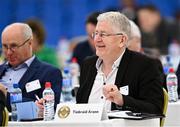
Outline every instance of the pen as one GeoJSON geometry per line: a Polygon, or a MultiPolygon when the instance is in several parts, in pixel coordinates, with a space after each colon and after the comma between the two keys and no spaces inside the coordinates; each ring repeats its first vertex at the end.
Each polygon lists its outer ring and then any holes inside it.
{"type": "Polygon", "coordinates": [[[39,101],[41,99],[35,94],[36,99],[39,101]]]}

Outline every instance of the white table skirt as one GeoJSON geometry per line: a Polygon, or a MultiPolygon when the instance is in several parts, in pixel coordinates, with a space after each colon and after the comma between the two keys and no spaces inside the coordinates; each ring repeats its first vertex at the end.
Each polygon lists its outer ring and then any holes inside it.
{"type": "Polygon", "coordinates": [[[167,127],[180,127],[180,100],[177,101],[179,102],[174,102],[168,103],[167,111],[166,116],[165,122],[164,126],[167,127]]]}
{"type": "Polygon", "coordinates": [[[159,127],[160,123],[159,117],[155,119],[141,120],[134,120],[116,119],[107,120],[96,122],[66,122],[48,121],[43,121],[25,122],[11,122],[11,120],[8,124],[9,127],[159,127]]]}

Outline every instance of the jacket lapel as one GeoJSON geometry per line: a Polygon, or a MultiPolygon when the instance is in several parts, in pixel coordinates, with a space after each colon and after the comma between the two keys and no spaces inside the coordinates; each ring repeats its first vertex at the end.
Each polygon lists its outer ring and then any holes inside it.
{"type": "Polygon", "coordinates": [[[127,48],[126,50],[119,65],[119,66],[116,78],[115,83],[118,87],[118,88],[122,86],[123,85],[122,82],[125,77],[126,72],[128,68],[129,60],[130,62],[131,56],[130,52],[127,48]]]}
{"type": "Polygon", "coordinates": [[[35,56],[35,58],[31,64],[28,68],[24,75],[23,76],[20,80],[19,82],[21,90],[22,89],[24,89],[26,83],[30,81],[30,78],[31,80],[33,75],[34,77],[34,75],[38,69],[39,65],[39,61],[35,56]]]}
{"type": "Polygon", "coordinates": [[[85,96],[85,99],[88,103],[88,99],[90,95],[90,93],[92,89],[92,87],[94,83],[95,78],[97,74],[97,70],[95,66],[93,66],[90,70],[89,76],[89,80],[86,80],[89,82],[85,83],[88,85],[86,85],[87,93],[86,95],[88,96],[85,96]]]}
{"type": "Polygon", "coordinates": [[[2,78],[2,77],[5,73],[6,69],[6,65],[5,64],[1,66],[0,69],[0,78],[2,78]]]}
{"type": "Polygon", "coordinates": [[[81,81],[82,85],[82,87],[83,88],[79,89],[79,92],[82,94],[78,97],[78,101],[81,103],[86,103],[88,102],[88,98],[89,98],[92,87],[94,83],[95,78],[97,73],[97,69],[96,69],[95,65],[97,58],[96,56],[94,59],[93,57],[93,61],[91,61],[84,65],[85,67],[88,66],[90,67],[86,70],[86,73],[84,72],[82,77],[81,77],[83,81],[83,84],[81,81]]]}

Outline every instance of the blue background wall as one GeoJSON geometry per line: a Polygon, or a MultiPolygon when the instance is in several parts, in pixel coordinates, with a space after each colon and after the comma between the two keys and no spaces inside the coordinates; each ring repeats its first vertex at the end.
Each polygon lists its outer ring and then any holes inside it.
{"type": "MultiPolygon", "coordinates": [[[[22,22],[29,18],[35,17],[40,19],[44,25],[47,32],[47,35],[46,42],[49,46],[54,47],[56,46],[60,38],[65,38],[69,39],[73,37],[81,35],[85,35],[85,23],[84,23],[87,15],[93,11],[102,10],[104,10],[108,8],[117,8],[121,5],[120,4],[119,0],[0,0],[0,33],[1,33],[4,27],[9,24],[15,22],[22,22]]],[[[162,15],[167,17],[172,16],[173,16],[176,10],[180,9],[180,0],[136,0],[139,6],[140,5],[149,4],[153,4],[158,7],[162,15]]]]}

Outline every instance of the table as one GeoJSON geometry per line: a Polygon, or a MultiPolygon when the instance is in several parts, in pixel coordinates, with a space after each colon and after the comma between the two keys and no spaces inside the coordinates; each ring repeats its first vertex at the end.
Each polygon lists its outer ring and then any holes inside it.
{"type": "Polygon", "coordinates": [[[140,120],[134,120],[116,119],[107,120],[96,122],[66,122],[48,121],[43,121],[25,122],[10,122],[8,123],[8,127],[59,127],[57,126],[62,127],[118,127],[116,126],[121,127],[158,127],[160,126],[160,122],[159,118],[155,118],[157,119],[140,120]]]}
{"type": "Polygon", "coordinates": [[[164,125],[166,127],[180,127],[180,100],[176,101],[178,102],[174,102],[168,103],[167,111],[164,125]]]}
{"type": "MultiPolygon", "coordinates": [[[[82,122],[78,123],[71,122],[65,123],[53,121],[48,121],[28,122],[9,122],[9,126],[12,127],[20,126],[31,127],[35,127],[35,126],[39,127],[43,126],[54,127],[61,125],[61,127],[65,126],[66,127],[90,127],[94,126],[101,127],[107,127],[105,126],[112,127],[120,126],[125,127],[135,127],[133,126],[152,127],[150,126],[154,127],[159,126],[159,122],[157,119],[141,120],[136,120],[138,121],[133,120],[117,119],[111,119],[113,120],[108,120],[97,122],[82,122]]],[[[165,120],[164,127],[180,127],[180,100],[177,101],[179,102],[174,102],[168,103],[167,111],[165,120]]]]}

